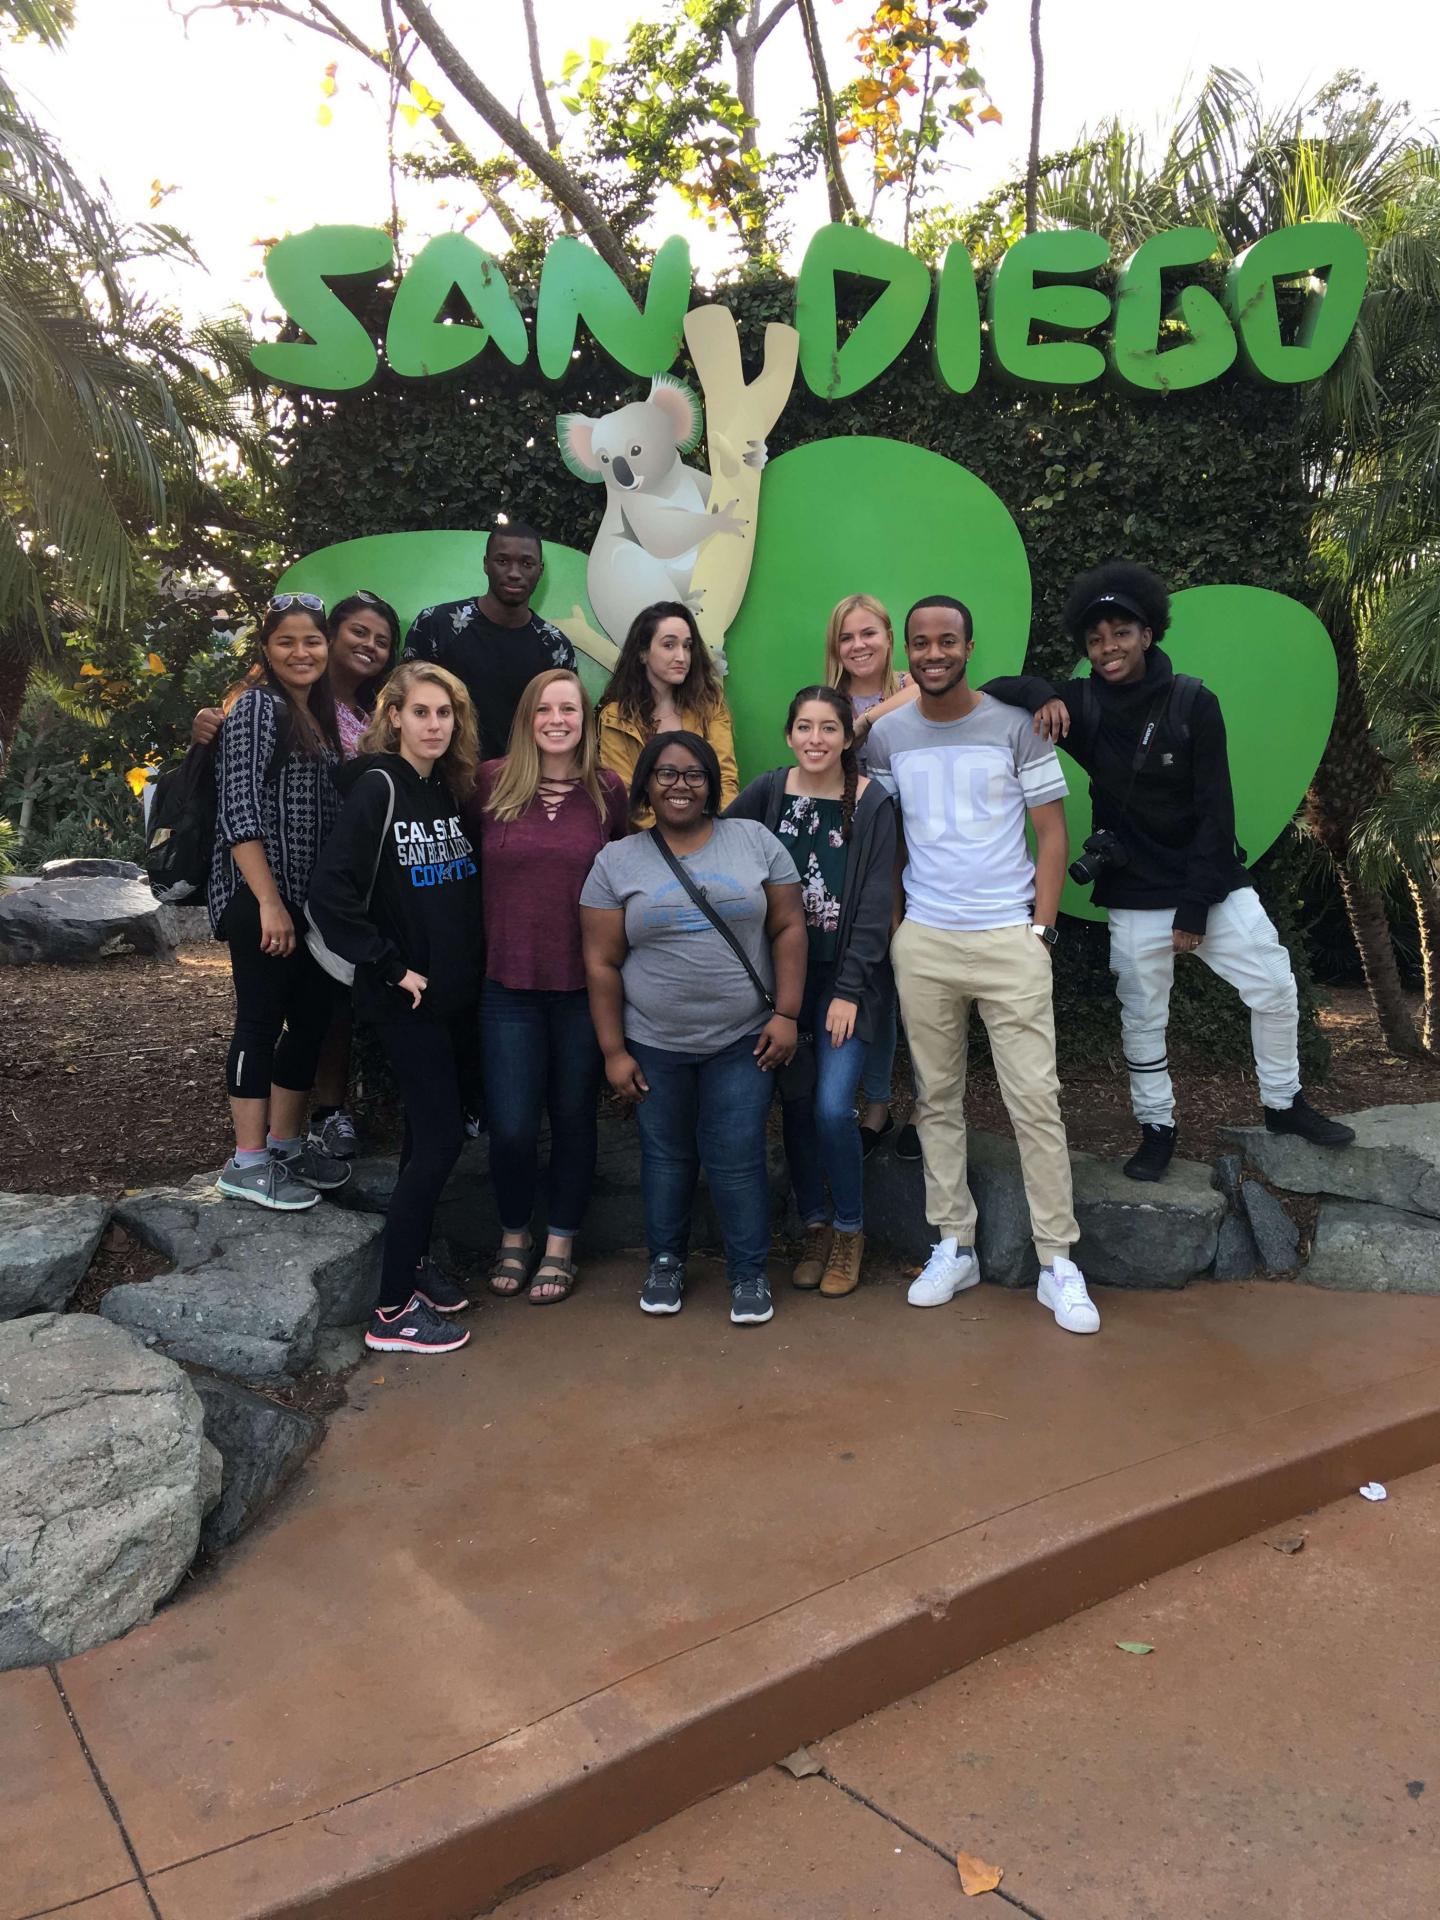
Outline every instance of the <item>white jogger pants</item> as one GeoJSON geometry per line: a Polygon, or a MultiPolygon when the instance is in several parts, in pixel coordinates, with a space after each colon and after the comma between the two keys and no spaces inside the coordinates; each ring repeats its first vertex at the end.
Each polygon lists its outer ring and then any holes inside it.
{"type": "MultiPolygon", "coordinates": [[[[1299,1088],[1297,992],[1289,958],[1253,889],[1246,886],[1209,909],[1206,932],[1195,953],[1211,970],[1234,986],[1251,1013],[1252,1043],[1261,1099],[1266,1107],[1288,1108],[1299,1088]]],[[[1174,909],[1145,910],[1110,908],[1110,962],[1121,1006],[1123,1043],[1135,1116],[1143,1124],[1174,1124],[1174,1091],[1168,1068],[1166,1033],[1175,954],[1172,944],[1174,909]]]]}

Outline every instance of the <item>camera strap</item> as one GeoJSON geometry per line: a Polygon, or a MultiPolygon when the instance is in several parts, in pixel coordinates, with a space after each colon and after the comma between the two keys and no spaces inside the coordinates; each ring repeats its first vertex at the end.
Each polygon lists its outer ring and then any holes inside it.
{"type": "Polygon", "coordinates": [[[1121,805],[1121,817],[1127,814],[1137,780],[1149,756],[1153,742],[1170,702],[1175,683],[1172,678],[1159,693],[1150,708],[1142,728],[1132,761],[1129,779],[1121,805]]]}

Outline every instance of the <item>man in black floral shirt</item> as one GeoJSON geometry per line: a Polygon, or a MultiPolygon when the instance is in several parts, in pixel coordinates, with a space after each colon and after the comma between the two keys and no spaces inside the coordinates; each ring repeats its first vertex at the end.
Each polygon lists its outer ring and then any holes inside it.
{"type": "Polygon", "coordinates": [[[513,521],[490,532],[483,563],[488,585],[480,597],[425,608],[417,617],[406,638],[405,658],[432,661],[457,675],[467,688],[476,714],[482,760],[505,755],[515,710],[528,682],[541,672],[558,667],[575,670],[575,655],[571,643],[556,627],[534,614],[530,603],[544,567],[540,534],[525,522],[513,521]]]}

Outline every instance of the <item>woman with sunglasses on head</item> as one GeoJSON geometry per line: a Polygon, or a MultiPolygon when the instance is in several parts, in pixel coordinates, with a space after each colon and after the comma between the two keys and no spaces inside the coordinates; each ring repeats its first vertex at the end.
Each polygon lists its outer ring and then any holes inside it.
{"type": "Polygon", "coordinates": [[[574,1244],[588,1201],[597,1155],[597,1101],[604,1068],[589,1011],[580,934],[580,892],[599,849],[627,833],[627,799],[618,777],[599,766],[590,700],[575,673],[560,667],[531,679],[518,702],[506,757],[485,763],[464,819],[479,849],[484,883],[486,959],[480,1023],[492,1179],[504,1237],[488,1282],[493,1293],[550,1305],[566,1298],[575,1284],[574,1244]],[[543,1255],[535,1269],[530,1228],[538,1179],[538,1141],[549,1114],[548,1227],[543,1255]]]}
{"type": "Polygon", "coordinates": [[[465,1140],[459,1068],[480,985],[482,934],[479,872],[460,817],[462,799],[473,787],[478,753],[473,712],[464,685],[446,670],[424,662],[400,666],[380,693],[374,721],[361,740],[361,756],[339,776],[347,797],[340,820],[316,864],[307,904],[308,919],[325,948],[353,967],[355,1013],[377,1030],[405,1104],[405,1131],[397,1182],[387,1212],[380,1297],[364,1341],[369,1349],[437,1354],[458,1350],[469,1338],[445,1317],[463,1311],[469,1299],[428,1257],[434,1211],[465,1140]]]}
{"type": "Polygon", "coordinates": [[[701,1164],[720,1220],[735,1324],[762,1324],[774,1314],[766,1271],[770,1238],[770,1196],[764,1140],[775,1072],[793,1057],[804,985],[806,937],[797,869],[775,836],[755,820],[718,818],[722,780],[714,749],[694,733],[657,734],[639,754],[630,796],[632,813],[653,813],[655,826],[602,849],[581,894],[581,926],[591,1011],[610,1087],[638,1105],[643,1199],[650,1264],[639,1303],[647,1314],[672,1314],[681,1310],[692,1205],[701,1164]]]}
{"type": "Polygon", "coordinates": [[[864,1246],[862,1145],[855,1123],[856,1088],[890,985],[888,954],[893,903],[896,824],[893,802],[859,772],[849,701],[833,687],[815,685],[799,690],[790,705],[784,730],[795,764],[769,771],[744,789],[725,817],[760,820],[791,853],[801,877],[809,956],[799,1030],[813,1049],[813,1072],[793,1073],[781,1082],[784,1142],[805,1239],[792,1284],[833,1297],[849,1294],[858,1285],[864,1246]]]}
{"type": "Polygon", "coordinates": [[[235,1131],[235,1150],[216,1182],[221,1192],[278,1210],[302,1210],[349,1179],[350,1169],[306,1141],[306,1109],[334,1003],[334,988],[305,947],[300,915],[316,859],[340,811],[333,775],[341,757],[327,672],[329,650],[322,604],[314,596],[285,593],[273,598],[256,634],[258,681],[239,696],[225,717],[216,753],[217,826],[207,893],[212,928],[230,947],[237,1017],[227,1063],[227,1083],[235,1131]]]}
{"type": "MultiPolygon", "coordinates": [[[[643,746],[660,733],[683,729],[704,739],[715,752],[720,771],[722,808],[734,798],[738,788],[731,716],[717,676],[691,611],[680,602],[661,602],[645,608],[632,623],[611,678],[597,705],[600,731],[600,760],[630,789],[643,746]]],[[[648,824],[649,812],[643,807],[634,824],[648,824]]]]}

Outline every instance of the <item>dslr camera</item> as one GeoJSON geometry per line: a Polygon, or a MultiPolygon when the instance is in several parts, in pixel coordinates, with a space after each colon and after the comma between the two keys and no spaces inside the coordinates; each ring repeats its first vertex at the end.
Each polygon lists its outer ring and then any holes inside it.
{"type": "Polygon", "coordinates": [[[1091,885],[1106,871],[1124,867],[1129,861],[1128,851],[1117,834],[1113,830],[1102,829],[1093,833],[1084,841],[1081,855],[1071,862],[1068,869],[1070,877],[1079,885],[1091,885]]]}

